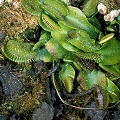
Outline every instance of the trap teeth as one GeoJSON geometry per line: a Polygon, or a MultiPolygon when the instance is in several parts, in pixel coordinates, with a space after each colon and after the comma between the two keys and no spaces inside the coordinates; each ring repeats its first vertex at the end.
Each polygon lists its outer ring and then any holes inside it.
{"type": "Polygon", "coordinates": [[[42,19],[43,23],[47,26],[45,27],[48,27],[48,29],[53,30],[58,30],[60,28],[57,23],[56,23],[47,15],[43,13],[42,14],[42,19]]]}
{"type": "Polygon", "coordinates": [[[13,40],[9,40],[6,44],[6,45],[2,47],[2,51],[6,58],[7,58],[15,62],[19,62],[17,63],[24,62],[28,62],[35,58],[36,56],[36,52],[34,51],[32,51],[33,44],[31,45],[30,43],[26,43],[20,42],[13,40]]]}

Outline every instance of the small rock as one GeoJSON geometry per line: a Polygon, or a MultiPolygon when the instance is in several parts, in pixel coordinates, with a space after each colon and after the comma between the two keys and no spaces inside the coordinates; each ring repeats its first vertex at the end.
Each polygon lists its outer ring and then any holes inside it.
{"type": "Polygon", "coordinates": [[[0,120],[8,120],[8,117],[4,115],[0,115],[0,120]]]}
{"type": "Polygon", "coordinates": [[[5,38],[7,34],[6,32],[2,31],[0,31],[0,40],[6,39],[5,38]]]}
{"type": "MultiPolygon", "coordinates": [[[[95,109],[88,109],[90,110],[85,110],[85,116],[89,116],[91,119],[92,120],[104,120],[106,116],[107,112],[106,110],[101,110],[97,109],[99,110],[95,109]]],[[[90,103],[92,104],[86,106],[86,107],[95,108],[96,106],[94,102],[90,103]]]]}
{"type": "Polygon", "coordinates": [[[54,109],[52,105],[45,103],[47,102],[42,102],[39,108],[35,109],[35,111],[33,113],[32,120],[52,120],[54,115],[54,109]]]}
{"type": "Polygon", "coordinates": [[[5,95],[10,96],[8,95],[12,96],[16,96],[19,92],[22,87],[22,83],[18,80],[16,76],[13,75],[10,71],[6,70],[5,72],[1,73],[0,74],[0,81],[2,82],[3,90],[5,94],[5,95]]]}
{"type": "Polygon", "coordinates": [[[0,6],[1,8],[4,2],[4,0],[0,0],[0,6]]]}

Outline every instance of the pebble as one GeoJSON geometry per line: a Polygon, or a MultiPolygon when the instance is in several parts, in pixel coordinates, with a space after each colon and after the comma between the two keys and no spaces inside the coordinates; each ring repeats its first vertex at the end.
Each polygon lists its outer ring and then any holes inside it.
{"type": "Polygon", "coordinates": [[[1,8],[4,2],[4,0],[0,0],[0,6],[1,8]]]}
{"type": "Polygon", "coordinates": [[[46,102],[42,102],[39,108],[35,109],[35,112],[34,110],[32,120],[53,120],[54,113],[54,109],[52,105],[47,104],[46,102]]]}

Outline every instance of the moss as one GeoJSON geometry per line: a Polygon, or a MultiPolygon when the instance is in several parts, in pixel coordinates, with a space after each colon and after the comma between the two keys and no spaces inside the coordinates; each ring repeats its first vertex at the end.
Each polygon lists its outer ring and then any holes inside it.
{"type": "Polygon", "coordinates": [[[8,37],[12,37],[13,38],[18,36],[18,34],[23,32],[26,28],[31,27],[29,28],[34,28],[38,23],[37,19],[35,19],[37,18],[33,16],[28,13],[21,7],[16,8],[13,4],[13,3],[10,4],[6,3],[1,7],[0,8],[0,18],[1,22],[0,22],[1,24],[0,31],[4,31],[7,32],[8,37]]]}
{"type": "Polygon", "coordinates": [[[120,4],[117,3],[116,0],[99,0],[99,3],[103,3],[107,8],[107,14],[111,12],[111,11],[116,9],[120,9],[120,4]]]}

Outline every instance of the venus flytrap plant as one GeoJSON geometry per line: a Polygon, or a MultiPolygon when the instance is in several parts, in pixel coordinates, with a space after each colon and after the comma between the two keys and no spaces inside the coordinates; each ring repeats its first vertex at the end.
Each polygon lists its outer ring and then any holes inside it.
{"type": "Polygon", "coordinates": [[[51,52],[47,52],[49,51],[44,47],[40,48],[39,48],[34,51],[37,53],[37,56],[36,56],[34,61],[40,61],[41,60],[45,62],[51,62],[55,59],[54,58],[50,53],[51,52]]]}
{"type": "Polygon", "coordinates": [[[69,93],[72,91],[74,85],[75,71],[73,67],[68,63],[64,63],[62,66],[62,69],[59,74],[60,75],[60,79],[63,83],[66,89],[69,93]]]}
{"type": "MultiPolygon", "coordinates": [[[[120,49],[120,43],[115,38],[113,33],[109,34],[105,36],[95,27],[90,23],[84,13],[79,9],[75,7],[69,6],[62,0],[34,0],[36,1],[31,0],[27,1],[28,0],[22,0],[22,4],[25,9],[30,13],[38,17],[39,23],[44,30],[41,35],[40,40],[36,43],[29,43],[21,42],[10,40],[2,47],[3,54],[9,59],[16,62],[28,62],[32,60],[38,61],[42,60],[45,62],[50,62],[54,61],[63,60],[63,65],[61,65],[62,68],[60,72],[60,79],[68,92],[72,91],[74,85],[73,82],[75,78],[75,71],[76,69],[80,71],[78,78],[85,79],[80,83],[82,87],[86,90],[97,85],[100,89],[104,98],[107,96],[107,103],[103,100],[104,107],[108,107],[109,102],[117,102],[120,97],[120,91],[110,79],[105,76],[106,75],[95,68],[91,70],[85,63],[84,60],[92,60],[96,63],[102,68],[113,75],[118,77],[120,75],[120,71],[118,65],[120,62],[120,55],[119,57],[120,49]],[[99,34],[103,35],[103,39],[101,37],[99,42],[98,39],[99,34]],[[107,92],[106,94],[105,96],[105,92],[107,92]]],[[[89,4],[93,3],[90,0],[89,4]]]]}
{"type": "Polygon", "coordinates": [[[51,20],[53,19],[49,17],[51,16],[44,14],[46,13],[41,13],[41,17],[38,18],[40,24],[43,29],[50,32],[53,30],[58,30],[60,28],[58,24],[53,20],[51,20]]]}
{"type": "Polygon", "coordinates": [[[81,10],[75,7],[69,6],[68,7],[69,11],[69,15],[66,16],[64,21],[67,26],[70,26],[76,29],[81,29],[87,32],[91,37],[91,38],[95,38],[94,39],[98,37],[99,33],[99,30],[93,26],[93,25],[88,22],[87,18],[81,10]]]}
{"type": "Polygon", "coordinates": [[[92,52],[96,51],[100,49],[100,45],[96,44],[95,45],[95,40],[90,38],[89,34],[83,30],[72,30],[68,32],[68,36],[67,41],[81,50],[85,52],[92,52]]]}
{"type": "Polygon", "coordinates": [[[51,39],[51,37],[50,33],[46,31],[42,31],[41,34],[41,35],[38,42],[35,44],[34,45],[32,49],[33,52],[34,50],[37,54],[36,58],[33,60],[37,61],[41,60],[45,62],[52,62],[54,58],[50,53],[49,51],[48,53],[48,51],[44,45],[51,39]]]}
{"type": "Polygon", "coordinates": [[[97,13],[97,7],[99,0],[87,0],[83,7],[83,11],[86,16],[89,17],[90,17],[97,13]]]}
{"type": "Polygon", "coordinates": [[[89,88],[96,86],[94,85],[100,86],[98,87],[102,90],[100,91],[106,94],[103,94],[104,99],[103,100],[104,106],[98,106],[101,107],[107,107],[109,103],[109,102],[114,103],[114,102],[119,100],[120,95],[120,91],[117,87],[110,79],[105,76],[105,74],[95,69],[91,72],[88,72],[88,73],[84,71],[81,71],[78,76],[77,79],[78,82],[82,88],[86,90],[91,89],[89,88]]]}
{"type": "Polygon", "coordinates": [[[62,3],[63,2],[52,0],[41,0],[43,1],[40,0],[40,4],[44,10],[44,11],[49,12],[47,13],[59,20],[63,20],[65,16],[67,16],[69,12],[68,13],[68,9],[67,6],[62,3]]]}
{"type": "Polygon", "coordinates": [[[104,43],[112,38],[113,38],[114,34],[113,33],[109,33],[111,34],[108,34],[102,38],[99,42],[99,44],[100,44],[104,43]]]}
{"type": "Polygon", "coordinates": [[[40,11],[43,11],[41,7],[41,5],[40,5],[38,0],[33,1],[31,0],[22,0],[22,4],[24,8],[25,7],[27,12],[28,12],[33,15],[38,16],[40,16],[38,15],[42,12],[40,11]]]}
{"type": "Polygon", "coordinates": [[[59,42],[53,38],[51,38],[45,45],[47,50],[56,58],[54,59],[60,59],[64,58],[64,56],[69,52],[67,50],[63,48],[61,44],[59,44],[59,42]]]}
{"type": "Polygon", "coordinates": [[[32,49],[33,51],[36,50],[36,49],[41,47],[51,39],[51,37],[50,33],[43,30],[41,33],[41,35],[38,42],[36,43],[32,49]]]}
{"type": "Polygon", "coordinates": [[[27,43],[19,42],[15,40],[9,40],[5,46],[1,46],[3,47],[1,48],[4,55],[9,59],[15,62],[19,62],[17,63],[24,62],[29,62],[33,60],[36,56],[37,55],[35,51],[32,51],[32,49],[34,45],[33,43],[27,43]]]}
{"type": "Polygon", "coordinates": [[[65,25],[64,22],[60,21],[58,23],[60,27],[60,29],[56,31],[54,29],[51,33],[52,37],[58,41],[63,47],[64,48],[69,51],[77,51],[75,52],[79,51],[79,49],[71,44],[66,40],[68,36],[68,31],[71,31],[69,30],[74,29],[70,27],[65,25]]]}

